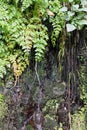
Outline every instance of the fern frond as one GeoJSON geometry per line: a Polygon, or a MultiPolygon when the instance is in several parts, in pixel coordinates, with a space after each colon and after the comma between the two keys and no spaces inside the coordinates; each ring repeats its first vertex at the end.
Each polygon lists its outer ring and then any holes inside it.
{"type": "Polygon", "coordinates": [[[21,10],[23,11],[29,7],[31,4],[32,6],[33,1],[36,1],[34,0],[21,0],[22,4],[21,10]]]}

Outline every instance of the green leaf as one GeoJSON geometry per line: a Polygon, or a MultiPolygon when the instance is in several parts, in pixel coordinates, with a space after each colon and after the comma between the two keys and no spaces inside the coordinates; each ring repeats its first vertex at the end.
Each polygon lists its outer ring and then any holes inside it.
{"type": "Polygon", "coordinates": [[[72,5],[71,10],[76,11],[78,11],[79,7],[79,4],[74,4],[76,5],[72,5]]]}
{"type": "Polygon", "coordinates": [[[69,17],[75,16],[74,15],[75,13],[71,11],[69,11],[67,12],[69,17]]]}
{"type": "Polygon", "coordinates": [[[21,11],[22,10],[23,11],[31,5],[34,0],[23,0],[22,5],[21,11]]]}
{"type": "Polygon", "coordinates": [[[75,0],[69,0],[70,4],[71,3],[75,0]]]}
{"type": "Polygon", "coordinates": [[[78,11],[82,11],[87,12],[87,8],[85,7],[83,8],[79,8],[78,11]]]}
{"type": "Polygon", "coordinates": [[[0,94],[0,100],[3,100],[3,96],[4,95],[0,94]]]}
{"type": "Polygon", "coordinates": [[[40,53],[41,54],[42,53],[43,54],[44,53],[43,50],[42,50],[39,48],[38,48],[34,51],[40,53]]]}
{"type": "Polygon", "coordinates": [[[75,30],[76,28],[74,25],[70,24],[66,24],[67,32],[71,32],[75,30]]]}
{"type": "Polygon", "coordinates": [[[0,73],[0,78],[3,78],[3,75],[4,74],[0,73]]]}
{"type": "Polygon", "coordinates": [[[77,23],[80,25],[87,25],[87,20],[81,20],[77,23]]]}
{"type": "Polygon", "coordinates": [[[65,12],[69,9],[67,7],[63,7],[59,10],[61,12],[65,12]]]}
{"type": "Polygon", "coordinates": [[[39,48],[43,50],[45,50],[45,49],[44,45],[40,43],[41,44],[34,44],[34,48],[39,48]]]}

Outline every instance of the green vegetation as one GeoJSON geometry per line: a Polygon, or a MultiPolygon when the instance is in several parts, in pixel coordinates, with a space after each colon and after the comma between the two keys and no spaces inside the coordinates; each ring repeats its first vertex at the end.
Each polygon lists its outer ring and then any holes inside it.
{"type": "Polygon", "coordinates": [[[2,121],[2,120],[7,114],[8,108],[4,99],[3,95],[1,93],[0,96],[0,121],[2,121]]]}
{"type": "Polygon", "coordinates": [[[28,59],[29,57],[31,48],[35,48],[35,58],[37,61],[41,61],[41,60],[44,55],[45,50],[46,52],[46,46],[48,45],[47,41],[49,40],[49,34],[47,26],[44,25],[47,24],[51,24],[52,27],[51,38],[54,47],[56,43],[56,41],[60,33],[65,27],[66,26],[68,32],[70,32],[76,29],[82,29],[83,25],[87,25],[87,18],[86,11],[87,13],[86,2],[85,2],[80,1],[76,2],[74,0],[70,1],[66,0],[65,2],[65,6],[63,8],[61,3],[57,0],[51,1],[37,0],[30,1],[32,0],[26,0],[19,2],[21,1],[17,0],[12,1],[8,0],[6,1],[1,1],[0,4],[0,52],[1,56],[0,61],[0,77],[3,78],[3,75],[6,75],[6,68],[9,68],[12,64],[14,70],[15,76],[20,76],[26,67],[29,63],[28,59]],[[48,23],[46,22],[48,19],[48,23]]]}
{"type": "Polygon", "coordinates": [[[86,130],[85,121],[85,114],[87,113],[83,113],[85,112],[81,109],[80,111],[75,113],[72,118],[73,124],[72,122],[72,127],[74,130],[78,130],[76,129],[81,130],[86,130]]]}
{"type": "MultiPolygon", "coordinates": [[[[71,86],[74,86],[77,91],[80,90],[80,98],[83,102],[76,112],[72,116],[72,120],[73,122],[71,126],[75,130],[78,128],[80,130],[85,130],[87,126],[82,122],[87,122],[87,83],[86,79],[87,75],[87,35],[86,37],[87,29],[87,0],[0,0],[0,85],[5,86],[7,81],[10,77],[13,82],[14,86],[16,86],[20,78],[25,72],[28,67],[32,67],[33,61],[35,69],[35,63],[41,64],[45,58],[48,65],[49,61],[49,65],[47,69],[51,66],[49,58],[46,59],[49,54],[50,56],[50,52],[56,55],[56,60],[58,63],[58,71],[60,76],[67,85],[68,90],[72,89],[73,93],[74,91],[71,86]],[[78,79],[79,85],[76,82],[78,79]],[[84,34],[80,33],[84,31],[84,34]],[[84,39],[83,35],[85,35],[84,39]]],[[[3,119],[8,110],[6,103],[2,94],[0,94],[0,120],[3,119]]],[[[45,111],[51,110],[56,111],[56,99],[49,99],[47,103],[46,103],[44,107],[45,111]]],[[[39,82],[39,75],[36,69],[36,76],[39,82]]],[[[52,114],[47,114],[50,119],[52,114]]],[[[51,56],[50,57],[51,60],[51,56]]]]}

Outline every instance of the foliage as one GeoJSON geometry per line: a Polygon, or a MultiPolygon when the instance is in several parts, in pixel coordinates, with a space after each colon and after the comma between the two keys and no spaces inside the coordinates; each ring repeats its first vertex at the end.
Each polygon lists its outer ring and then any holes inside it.
{"type": "Polygon", "coordinates": [[[64,13],[60,13],[59,10],[61,6],[59,1],[57,0],[51,1],[37,0],[30,1],[32,0],[26,0],[22,1],[16,0],[10,1],[12,0],[9,0],[5,1],[1,1],[0,4],[0,48],[0,53],[2,54],[0,57],[0,77],[3,78],[3,77],[6,73],[7,67],[9,71],[11,66],[13,66],[13,70],[15,78],[16,81],[18,78],[22,73],[25,69],[28,64],[29,66],[29,60],[31,48],[34,48],[35,52],[35,60],[37,61],[41,61],[44,56],[44,53],[46,49],[48,38],[48,30],[46,26],[42,22],[49,18],[49,23],[51,23],[53,27],[53,31],[51,37],[54,46],[55,44],[55,42],[58,37],[59,34],[62,29],[63,24],[62,15],[64,13]],[[47,9],[51,10],[51,11],[56,15],[52,17],[47,13],[47,9]],[[2,62],[3,60],[3,64],[2,62]]]}
{"type": "Polygon", "coordinates": [[[0,94],[0,120],[2,120],[7,113],[8,108],[7,107],[6,103],[2,94],[0,94]]]}
{"type": "MultiPolygon", "coordinates": [[[[43,56],[44,49],[45,51],[45,46],[47,45],[46,41],[47,39],[47,35],[45,36],[47,30],[45,26],[41,24],[41,20],[38,17],[34,18],[34,17],[30,19],[30,23],[26,18],[24,18],[22,13],[13,5],[12,4],[8,5],[8,3],[6,3],[2,1],[3,2],[0,2],[0,38],[0,54],[1,52],[0,59],[0,77],[3,78],[3,75],[6,74],[6,67],[10,67],[12,63],[14,69],[15,77],[16,77],[20,76],[26,67],[29,63],[28,62],[29,52],[34,44],[35,44],[34,46],[36,53],[36,60],[40,60],[41,56],[42,58],[41,53],[43,56]],[[35,24],[34,22],[35,19],[35,24]],[[38,23],[38,27],[37,25],[38,23]]],[[[16,3],[17,5],[17,1],[13,1],[16,3]]],[[[22,7],[24,7],[24,2],[22,7]]],[[[24,10],[26,8],[23,8],[23,9],[24,10]]]]}
{"type": "Polygon", "coordinates": [[[14,62],[18,62],[20,71],[21,71],[18,75],[18,77],[24,69],[26,65],[28,62],[28,56],[26,52],[24,52],[23,54],[22,49],[18,49],[21,47],[20,42],[17,42],[19,36],[20,41],[21,40],[24,41],[24,37],[23,34],[21,35],[21,39],[20,39],[19,35],[23,32],[22,31],[21,29],[25,29],[26,26],[23,23],[24,20],[23,19],[20,13],[21,12],[18,12],[14,6],[6,4],[7,3],[1,2],[0,4],[0,8],[2,13],[0,13],[1,17],[0,18],[0,27],[1,29],[0,34],[1,32],[0,45],[1,43],[0,53],[2,53],[2,55],[0,55],[1,62],[3,60],[2,64],[1,63],[2,67],[0,65],[0,70],[2,68],[2,70],[0,72],[0,77],[4,78],[3,77],[3,74],[6,74],[6,68],[4,67],[10,67],[11,63],[13,64],[14,62]],[[21,65],[22,64],[22,67],[20,67],[21,65]],[[21,62],[22,60],[22,63],[21,62]],[[23,70],[22,69],[23,67],[23,70]]]}
{"type": "Polygon", "coordinates": [[[87,78],[86,80],[87,76],[87,61],[86,52],[87,54],[86,46],[87,46],[85,42],[85,47],[82,48],[82,51],[79,57],[80,59],[80,71],[79,75],[81,84],[80,85],[80,98],[84,101],[85,109],[87,105],[87,78]]]}
{"type": "Polygon", "coordinates": [[[80,65],[81,63],[80,68],[80,74],[79,75],[81,84],[80,85],[80,95],[81,101],[82,99],[84,103],[84,107],[80,110],[82,110],[82,113],[84,117],[84,125],[86,126],[82,127],[85,129],[83,130],[87,129],[87,123],[86,125],[87,119],[87,78],[86,80],[87,74],[87,70],[86,72],[87,68],[87,60],[86,55],[87,51],[86,53],[86,48],[82,48],[82,54],[81,52],[79,59],[80,57],[80,63],[81,61],[80,65]]]}
{"type": "MultiPolygon", "coordinates": [[[[49,48],[51,42],[53,46],[53,50],[55,47],[58,51],[58,66],[61,72],[63,64],[63,59],[65,54],[66,40],[67,36],[66,31],[67,29],[67,32],[71,32],[77,29],[77,30],[81,30],[83,27],[87,25],[87,1],[85,0],[1,0],[0,3],[0,78],[4,79],[8,75],[7,71],[9,71],[9,76],[10,74],[14,74],[15,80],[15,85],[20,77],[29,64],[30,62],[29,60],[32,58],[31,53],[32,49],[34,53],[33,56],[34,61],[41,62],[43,59],[45,53],[48,49],[49,48]]],[[[78,128],[78,125],[80,125],[79,129],[84,129],[84,125],[81,123],[83,123],[85,119],[85,115],[84,111],[86,110],[87,104],[87,90],[86,86],[87,86],[85,70],[87,69],[83,66],[81,66],[81,78],[82,82],[81,87],[81,99],[84,100],[85,105],[84,108],[86,109],[80,111],[80,112],[73,115],[73,128],[76,129],[78,128]],[[76,119],[80,118],[80,120],[76,119]]],[[[50,110],[50,114],[45,114],[47,115],[45,116],[50,120],[55,121],[54,112],[56,108],[57,102],[57,99],[49,100],[43,109],[44,114],[46,111],[49,113],[50,110]]],[[[3,96],[1,94],[0,97],[0,118],[2,118],[3,119],[7,111],[7,108],[6,103],[3,96]]],[[[69,76],[71,79],[71,74],[70,76],[69,76]]]]}
{"type": "Polygon", "coordinates": [[[38,62],[39,61],[42,59],[45,49],[46,45],[47,47],[47,42],[46,42],[48,38],[47,33],[47,28],[43,25],[41,23],[40,19],[38,18],[33,17],[30,22],[31,24],[28,25],[29,32],[32,42],[33,45],[34,43],[33,47],[35,48],[35,58],[38,62]]]}
{"type": "Polygon", "coordinates": [[[8,68],[12,65],[13,65],[13,69],[17,68],[17,75],[15,76],[20,76],[25,69],[26,67],[29,63],[28,59],[29,57],[31,48],[35,48],[35,60],[40,61],[41,61],[44,55],[44,53],[46,49],[48,37],[48,30],[46,26],[44,25],[42,21],[46,22],[45,21],[49,18],[49,25],[50,23],[52,27],[51,40],[54,47],[56,42],[56,41],[60,33],[65,26],[64,20],[65,22],[66,20],[66,27],[68,32],[72,31],[76,29],[80,29],[85,25],[87,25],[87,16],[86,12],[87,12],[86,4],[87,4],[85,0],[83,1],[78,0],[78,2],[74,0],[65,0],[65,5],[63,8],[61,1],[57,0],[52,1],[50,0],[45,0],[47,1],[41,0],[26,0],[22,1],[16,0],[11,1],[11,0],[4,0],[0,2],[0,53],[2,54],[0,57],[0,77],[3,78],[3,75],[7,74],[6,73],[6,68],[8,68]],[[14,64],[15,62],[17,67],[14,68],[14,64]],[[3,59],[3,64],[2,62],[3,59]]]}
{"type": "Polygon", "coordinates": [[[48,11],[53,11],[51,12],[55,15],[51,16],[53,15],[49,14],[49,12],[48,12],[49,18],[49,23],[51,23],[53,28],[52,34],[51,37],[52,43],[54,47],[55,45],[56,39],[58,38],[60,33],[64,27],[63,13],[59,11],[61,7],[61,5],[59,1],[60,0],[55,0],[53,1],[49,0],[49,5],[48,9],[50,9],[48,11]]]}
{"type": "Polygon", "coordinates": [[[85,86],[87,86],[86,73],[86,68],[83,64],[81,67],[81,73],[80,77],[81,75],[80,79],[82,83],[80,87],[81,91],[81,98],[84,102],[85,105],[87,105],[87,87],[85,86]]]}
{"type": "Polygon", "coordinates": [[[27,130],[34,130],[29,124],[27,127],[27,130]]]}
{"type": "Polygon", "coordinates": [[[67,32],[70,32],[76,29],[80,30],[85,25],[87,25],[87,9],[86,4],[87,6],[87,1],[85,0],[84,1],[80,0],[77,1],[73,0],[66,0],[65,2],[65,6],[60,9],[60,12],[65,12],[64,18],[67,23],[66,24],[67,32]]]}
{"type": "Polygon", "coordinates": [[[72,129],[77,130],[77,129],[80,130],[85,130],[86,129],[85,126],[85,113],[83,107],[81,110],[75,113],[72,117],[72,129]]]}

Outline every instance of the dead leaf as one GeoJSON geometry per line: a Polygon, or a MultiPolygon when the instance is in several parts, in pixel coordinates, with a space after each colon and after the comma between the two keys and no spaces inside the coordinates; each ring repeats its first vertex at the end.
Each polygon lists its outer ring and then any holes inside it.
{"type": "Polygon", "coordinates": [[[47,14],[50,16],[54,16],[55,15],[52,11],[48,10],[47,9],[47,14]]]}

